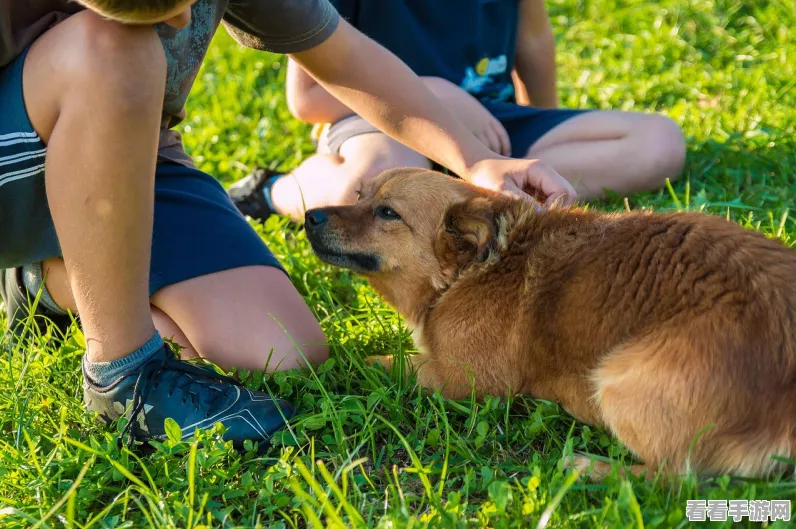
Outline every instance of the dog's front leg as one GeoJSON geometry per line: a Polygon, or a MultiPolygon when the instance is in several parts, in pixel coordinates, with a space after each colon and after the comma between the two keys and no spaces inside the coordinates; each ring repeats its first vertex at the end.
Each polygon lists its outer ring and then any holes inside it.
{"type": "Polygon", "coordinates": [[[386,371],[390,372],[394,361],[394,355],[372,355],[364,358],[365,363],[371,366],[381,365],[386,371]]]}
{"type": "Polygon", "coordinates": [[[403,365],[403,373],[406,377],[428,361],[427,356],[422,354],[412,355],[405,354],[403,355],[375,355],[366,357],[365,362],[370,366],[380,365],[388,372],[393,373],[393,365],[399,366],[403,365]]]}
{"type": "Polygon", "coordinates": [[[421,353],[414,355],[404,355],[401,360],[397,355],[371,356],[365,358],[366,363],[373,365],[379,364],[389,373],[400,376],[400,364],[403,363],[403,375],[407,377],[414,371],[417,376],[417,381],[420,386],[430,391],[438,391],[447,398],[456,399],[467,397],[472,391],[472,383],[468,378],[465,382],[463,377],[446,377],[440,373],[444,371],[432,355],[421,353]]]}
{"type": "Polygon", "coordinates": [[[430,355],[421,353],[414,355],[402,355],[402,358],[397,355],[369,356],[364,359],[366,363],[373,366],[380,365],[389,373],[396,375],[403,374],[404,377],[408,377],[414,371],[417,375],[417,381],[424,388],[431,390],[444,390],[443,384],[437,375],[436,371],[433,367],[433,360],[430,355]],[[401,365],[404,371],[401,373],[401,365]]]}

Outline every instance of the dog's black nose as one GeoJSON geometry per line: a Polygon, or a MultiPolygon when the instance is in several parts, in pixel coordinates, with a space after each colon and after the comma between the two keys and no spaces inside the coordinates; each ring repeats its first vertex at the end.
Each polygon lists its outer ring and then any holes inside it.
{"type": "Polygon", "coordinates": [[[312,229],[317,229],[323,227],[329,220],[327,215],[323,212],[319,210],[308,210],[305,215],[305,222],[306,226],[312,229]]]}

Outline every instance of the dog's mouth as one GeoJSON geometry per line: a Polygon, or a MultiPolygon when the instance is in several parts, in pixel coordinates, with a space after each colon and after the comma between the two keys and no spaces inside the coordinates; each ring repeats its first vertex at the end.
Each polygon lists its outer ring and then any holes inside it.
{"type": "Polygon", "coordinates": [[[344,252],[327,248],[317,243],[310,241],[313,251],[320,259],[326,263],[360,272],[378,272],[379,268],[379,260],[375,255],[355,252],[344,252]]]}

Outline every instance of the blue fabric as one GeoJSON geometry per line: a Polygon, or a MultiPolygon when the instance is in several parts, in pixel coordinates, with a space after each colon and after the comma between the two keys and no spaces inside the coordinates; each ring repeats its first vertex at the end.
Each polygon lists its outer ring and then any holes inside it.
{"type": "MultiPolygon", "coordinates": [[[[195,169],[169,162],[158,164],[155,177],[154,223],[150,277],[150,294],[172,284],[223,270],[252,265],[272,266],[284,270],[276,258],[234,205],[224,189],[212,176],[195,169]]],[[[25,53],[0,71],[0,269],[21,266],[62,254],[49,210],[44,182],[44,160],[46,148],[31,125],[25,108],[22,90],[22,70],[25,53]]]]}
{"type": "Polygon", "coordinates": [[[514,65],[518,20],[519,0],[332,0],[339,13],[358,29],[402,59],[417,75],[441,77],[465,89],[482,101],[514,101],[514,92],[511,75],[514,65]]]}
{"type": "Polygon", "coordinates": [[[44,178],[45,147],[31,125],[25,109],[22,88],[22,69],[26,53],[19,57],[0,71],[0,270],[28,262],[41,261],[58,245],[47,202],[40,198],[46,196],[44,178]]]}
{"type": "MultiPolygon", "coordinates": [[[[531,147],[548,132],[569,119],[583,113],[588,110],[562,109],[545,109],[521,106],[513,103],[493,103],[484,103],[487,109],[502,123],[508,134],[511,144],[511,156],[519,158],[526,157],[531,147]]],[[[357,115],[349,115],[335,122],[321,138],[319,142],[319,152],[339,154],[340,149],[344,142],[359,135],[375,133],[381,133],[378,129],[357,115]]]]}
{"type": "Polygon", "coordinates": [[[526,157],[531,147],[543,136],[554,128],[575,116],[588,112],[588,110],[568,109],[546,109],[534,107],[520,106],[514,103],[506,103],[488,102],[483,104],[495,118],[499,120],[506,130],[511,143],[511,156],[518,158],[526,157]]]}
{"type": "Polygon", "coordinates": [[[150,292],[153,293],[163,287],[193,278],[224,270],[255,265],[271,266],[285,271],[277,259],[235,206],[222,186],[211,175],[175,163],[159,164],[156,172],[155,185],[155,206],[150,281],[150,292]]]}
{"type": "MultiPolygon", "coordinates": [[[[571,109],[546,109],[516,105],[512,77],[519,20],[519,0],[332,0],[339,13],[358,29],[399,57],[419,76],[441,77],[461,87],[478,99],[504,126],[510,138],[513,157],[525,157],[532,145],[548,132],[569,119],[586,111],[571,109]]],[[[375,128],[358,118],[346,116],[332,125],[322,141],[321,151],[337,153],[343,142],[357,135],[378,132],[375,128]]]]}

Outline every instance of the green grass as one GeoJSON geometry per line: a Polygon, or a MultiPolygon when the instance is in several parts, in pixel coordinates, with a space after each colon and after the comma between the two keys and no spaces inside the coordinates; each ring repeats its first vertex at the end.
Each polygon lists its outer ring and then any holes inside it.
{"type": "MultiPolygon", "coordinates": [[[[554,404],[529,399],[450,402],[420,393],[411,380],[397,381],[361,362],[364,355],[413,350],[411,340],[400,318],[380,301],[361,279],[319,263],[312,255],[302,233],[276,218],[257,228],[290,273],[332,340],[332,359],[315,371],[251,375],[246,382],[251,388],[267,388],[300,404],[301,412],[264,456],[236,453],[212,437],[204,446],[167,442],[146,456],[115,448],[115,432],[99,426],[83,411],[79,362],[84,347],[77,333],[56,351],[35,340],[27,355],[0,356],[0,527],[102,528],[273,527],[535,527],[542,520],[549,527],[688,527],[684,512],[687,499],[796,499],[796,482],[689,478],[672,487],[611,477],[602,485],[582,485],[560,467],[561,456],[578,450],[623,460],[628,453],[604,431],[580,425],[554,404]]],[[[566,106],[658,110],[680,122],[690,142],[685,175],[672,188],[628,198],[630,207],[703,209],[796,245],[794,202],[796,179],[796,43],[792,36],[796,16],[786,0],[656,0],[551,0],[549,4],[557,36],[562,101],[566,106]]],[[[190,101],[185,140],[201,167],[228,184],[258,165],[294,166],[309,152],[308,127],[290,119],[283,96],[284,62],[278,57],[239,48],[221,31],[213,44],[190,101]]],[[[625,207],[621,196],[594,206],[609,209],[625,207]]]]}

